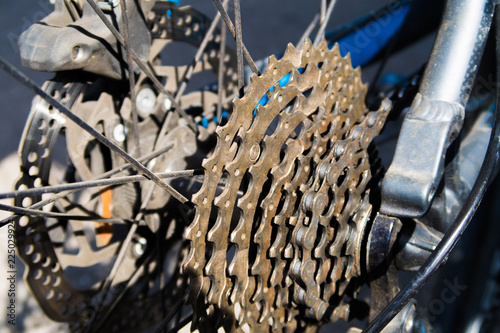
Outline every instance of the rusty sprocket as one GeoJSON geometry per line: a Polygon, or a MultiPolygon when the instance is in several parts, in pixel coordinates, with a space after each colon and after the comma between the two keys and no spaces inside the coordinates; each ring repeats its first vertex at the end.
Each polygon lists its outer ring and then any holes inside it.
{"type": "Polygon", "coordinates": [[[191,280],[190,299],[194,308],[194,327],[203,330],[214,325],[224,326],[226,330],[263,331],[304,328],[325,320],[347,319],[347,305],[343,301],[349,282],[360,273],[360,245],[364,226],[370,216],[369,183],[371,178],[369,146],[384,124],[391,104],[385,100],[377,112],[369,112],[365,105],[366,85],[362,85],[360,70],[352,68],[349,56],[342,58],[337,45],[330,50],[324,39],[317,47],[307,40],[299,51],[290,44],[281,60],[271,57],[264,73],[260,76],[252,75],[248,91],[243,98],[234,100],[234,111],[227,124],[217,129],[217,146],[212,156],[204,161],[205,176],[202,188],[193,196],[196,212],[194,219],[185,234],[190,243],[190,252],[183,266],[191,280]],[[220,183],[226,184],[222,190],[217,190],[220,183]]]}

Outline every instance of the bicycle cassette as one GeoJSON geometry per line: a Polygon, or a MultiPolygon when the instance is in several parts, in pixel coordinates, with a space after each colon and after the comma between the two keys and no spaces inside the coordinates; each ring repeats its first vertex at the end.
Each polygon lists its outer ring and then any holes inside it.
{"type": "Polygon", "coordinates": [[[371,142],[384,125],[391,103],[385,99],[378,111],[369,111],[364,104],[367,86],[362,84],[360,70],[352,68],[349,55],[342,57],[336,44],[331,50],[324,40],[315,47],[308,39],[299,50],[289,44],[284,56],[279,60],[272,56],[264,73],[260,76],[253,75],[245,96],[234,100],[234,110],[227,124],[216,129],[217,145],[213,154],[203,162],[205,173],[203,186],[193,197],[196,215],[184,235],[190,242],[190,250],[183,267],[191,279],[190,301],[194,309],[193,327],[203,331],[223,326],[226,331],[281,331],[317,327],[319,322],[348,319],[349,305],[346,296],[354,297],[358,287],[355,279],[361,274],[360,252],[364,228],[371,214],[369,198],[374,158],[371,142]]]}

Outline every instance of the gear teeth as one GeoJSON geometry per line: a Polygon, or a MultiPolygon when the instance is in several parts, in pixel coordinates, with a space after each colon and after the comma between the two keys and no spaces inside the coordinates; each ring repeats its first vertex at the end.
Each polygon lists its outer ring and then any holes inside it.
{"type": "Polygon", "coordinates": [[[288,43],[286,48],[285,53],[281,60],[284,61],[290,61],[295,66],[293,67],[298,67],[299,65],[300,58],[299,57],[301,51],[296,49],[294,45],[292,43],[288,43]]]}
{"type": "MultiPolygon", "coordinates": [[[[262,76],[251,75],[248,93],[240,99],[235,99],[233,115],[225,126],[217,129],[217,147],[212,156],[204,162],[206,176],[201,191],[194,197],[197,213],[185,236],[192,243],[185,267],[200,274],[195,300],[198,312],[202,307],[201,300],[204,295],[208,300],[205,310],[211,305],[233,314],[239,328],[247,324],[253,331],[281,330],[299,327],[305,329],[310,323],[323,318],[325,307],[343,306],[344,291],[352,278],[359,275],[359,236],[366,222],[366,210],[370,209],[366,189],[370,176],[366,148],[378,132],[383,115],[370,119],[374,126],[368,127],[369,113],[364,104],[367,87],[361,83],[360,69],[352,70],[349,55],[342,58],[337,44],[330,50],[324,38],[316,48],[308,38],[299,50],[290,43],[280,61],[272,55],[262,76]],[[215,189],[223,174],[227,185],[216,197],[215,189]],[[298,322],[305,308],[310,309],[311,322],[298,322]],[[331,168],[329,173],[319,169],[325,162],[331,168]],[[353,163],[361,158],[364,162],[355,167],[353,163]],[[339,299],[338,304],[329,304],[331,299],[339,299]],[[266,94],[266,102],[256,107],[266,94]],[[210,258],[205,262],[206,251],[210,251],[210,258]],[[198,244],[206,239],[210,245],[198,244]],[[231,259],[230,248],[236,249],[231,259]]],[[[333,319],[346,316],[346,311],[334,309],[333,319]]]]}
{"type": "Polygon", "coordinates": [[[332,52],[332,56],[334,56],[331,58],[340,57],[341,57],[339,44],[336,42],[335,42],[330,51],[332,52]]]}
{"type": "MultiPolygon", "coordinates": [[[[313,49],[313,44],[310,38],[306,38],[303,43],[302,47],[299,52],[303,55],[308,53],[309,52],[313,49]]],[[[301,60],[303,60],[302,58],[301,60]]],[[[303,61],[302,63],[304,63],[303,61]]]]}
{"type": "Polygon", "coordinates": [[[261,76],[259,77],[261,78],[265,76],[270,74],[270,71],[274,70],[278,63],[278,61],[274,55],[270,55],[268,59],[268,64],[265,71],[264,70],[264,74],[261,76]]]}
{"type": "Polygon", "coordinates": [[[342,57],[350,64],[352,63],[351,54],[352,53],[348,52],[345,57],[342,57]]]}
{"type": "MultiPolygon", "coordinates": [[[[329,50],[327,41],[326,40],[324,36],[323,36],[321,40],[318,44],[316,48],[315,49],[316,52],[320,53],[319,56],[321,56],[321,53],[326,52],[329,50]]],[[[336,45],[338,45],[338,43],[333,44],[336,45]]]]}
{"type": "Polygon", "coordinates": [[[250,85],[254,84],[253,83],[256,79],[257,77],[258,79],[258,75],[256,73],[252,73],[249,80],[250,80],[250,85]]]}

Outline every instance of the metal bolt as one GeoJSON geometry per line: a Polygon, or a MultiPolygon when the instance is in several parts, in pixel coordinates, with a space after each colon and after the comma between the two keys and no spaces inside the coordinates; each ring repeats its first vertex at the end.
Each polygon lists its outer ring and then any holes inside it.
{"type": "Polygon", "coordinates": [[[137,240],[137,243],[134,244],[133,249],[134,255],[138,256],[138,257],[143,255],[144,254],[147,247],[147,240],[144,238],[142,237],[137,240]]]}
{"type": "Polygon", "coordinates": [[[114,140],[120,143],[125,141],[127,132],[127,130],[123,124],[119,124],[115,126],[113,130],[113,136],[114,140]]]}
{"type": "Polygon", "coordinates": [[[137,110],[140,115],[144,118],[149,116],[154,110],[156,103],[156,95],[152,89],[148,87],[141,89],[137,95],[136,103],[137,105],[137,110]]]}
{"type": "Polygon", "coordinates": [[[165,97],[164,103],[164,107],[166,111],[170,111],[172,108],[172,101],[167,97],[166,99],[165,97]]]}

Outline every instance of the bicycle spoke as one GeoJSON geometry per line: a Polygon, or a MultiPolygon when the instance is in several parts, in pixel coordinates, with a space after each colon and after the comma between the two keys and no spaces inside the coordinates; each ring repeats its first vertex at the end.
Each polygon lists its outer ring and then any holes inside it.
{"type": "MultiPolygon", "coordinates": [[[[169,99],[172,104],[172,108],[183,118],[187,121],[189,126],[197,133],[197,129],[192,117],[187,114],[180,106],[175,100],[175,99],[165,88],[158,79],[151,69],[142,62],[134,51],[135,50],[131,50],[131,55],[133,60],[139,67],[147,76],[151,81],[157,90],[165,95],[169,99]]],[[[104,13],[96,4],[94,0],[86,0],[121,45],[125,47],[125,41],[123,37],[113,25],[109,21],[106,17],[104,13]]]]}
{"type": "MultiPolygon", "coordinates": [[[[228,14],[220,0],[214,0],[214,2],[218,9],[227,27],[235,40],[237,39],[236,30],[228,14]]],[[[248,64],[251,69],[255,74],[260,75],[260,73],[255,63],[252,58],[243,42],[242,41],[241,46],[243,55],[245,58],[248,64]]]]}
{"type": "Polygon", "coordinates": [[[183,204],[189,201],[189,200],[158,177],[151,171],[144,166],[126,152],[81,119],[47,93],[36,84],[17,69],[11,65],[2,57],[0,57],[0,67],[8,72],[11,76],[33,91],[50,104],[56,108],[68,118],[99,141],[101,143],[116,153],[122,158],[133,165],[137,171],[143,174],[183,204]]]}
{"type": "Polygon", "coordinates": [[[12,212],[16,214],[26,215],[31,216],[37,216],[47,218],[51,218],[73,220],[86,221],[97,222],[101,222],[117,224],[127,224],[121,219],[112,219],[104,218],[98,215],[91,216],[77,215],[61,213],[40,211],[41,210],[36,210],[3,204],[0,203],[0,210],[12,212]]]}
{"type": "Polygon", "coordinates": [[[166,315],[165,300],[164,293],[162,292],[165,285],[164,264],[164,258],[162,254],[161,247],[161,236],[159,232],[156,232],[155,237],[156,235],[156,249],[158,261],[157,260],[158,265],[157,268],[159,275],[159,280],[160,300],[161,312],[164,317],[166,315]]]}
{"type": "Polygon", "coordinates": [[[168,331],[168,333],[171,333],[178,332],[190,322],[193,320],[193,313],[191,312],[192,313],[188,314],[185,318],[181,319],[175,327],[168,331]]]}
{"type": "Polygon", "coordinates": [[[327,25],[331,17],[334,7],[336,3],[336,0],[331,0],[326,11],[324,18],[322,16],[322,19],[321,24],[314,41],[314,45],[317,46],[322,39],[327,25]]]}
{"type": "MultiPolygon", "coordinates": [[[[183,95],[188,83],[192,76],[197,62],[201,59],[206,48],[213,35],[221,16],[218,12],[215,17],[212,21],[210,26],[201,43],[196,53],[192,62],[185,71],[181,84],[178,89],[175,95],[175,99],[178,104],[182,95],[183,95]]],[[[225,0],[224,3],[227,4],[228,0],[225,0]]]]}
{"type": "MultiPolygon", "coordinates": [[[[143,175],[134,175],[132,176],[114,177],[114,178],[94,180],[78,182],[66,184],[47,186],[36,188],[31,188],[24,190],[13,191],[13,192],[0,193],[0,199],[15,198],[19,198],[50,193],[57,193],[62,191],[79,190],[98,187],[106,187],[126,184],[128,183],[145,181],[150,180],[143,175]]],[[[201,174],[202,170],[190,169],[192,170],[185,170],[154,174],[159,178],[164,179],[184,177],[189,177],[201,174]]]]}
{"type": "Polygon", "coordinates": [[[320,15],[317,14],[313,19],[307,28],[304,33],[299,40],[296,48],[299,49],[301,48],[304,42],[311,34],[320,20],[320,15]]]}
{"type": "MultiPolygon", "coordinates": [[[[224,60],[226,51],[226,47],[227,31],[223,23],[221,21],[221,39],[219,53],[219,57],[218,80],[218,93],[217,116],[217,120],[219,124],[221,124],[222,116],[222,108],[224,96],[223,95],[225,91],[224,88],[224,82],[225,64],[224,60]]],[[[226,0],[223,5],[226,10],[228,1],[228,0],[226,0]]]]}
{"type": "Polygon", "coordinates": [[[187,301],[188,295],[187,291],[184,296],[172,307],[172,309],[165,318],[164,318],[155,332],[156,333],[161,333],[166,326],[177,312],[179,312],[186,301],[187,301]]]}
{"type": "Polygon", "coordinates": [[[235,26],[236,40],[237,62],[238,84],[238,88],[240,99],[244,94],[244,76],[243,61],[242,38],[241,14],[240,0],[234,0],[234,8],[235,26]]]}
{"type": "MultiPolygon", "coordinates": [[[[119,252],[110,272],[105,281],[103,282],[99,291],[97,294],[100,295],[98,304],[94,313],[98,314],[102,308],[105,296],[108,292],[121,265],[125,256],[127,250],[138,227],[139,221],[135,220],[132,225],[125,239],[120,246],[119,252]]],[[[89,322],[87,328],[87,332],[92,332],[93,326],[95,322],[97,315],[95,315],[89,322]]]]}
{"type": "Polygon", "coordinates": [[[128,73],[129,84],[130,88],[131,108],[133,121],[134,133],[134,137],[135,151],[138,156],[141,156],[140,149],[139,126],[139,121],[137,111],[136,101],[135,80],[133,66],[133,61],[131,51],[131,41],[129,27],[129,23],[127,15],[126,3],[124,0],[120,0],[121,9],[122,13],[123,29],[123,35],[125,43],[125,47],[127,59],[128,73]]]}
{"type": "Polygon", "coordinates": [[[135,284],[140,276],[141,270],[145,265],[149,264],[154,257],[154,252],[149,254],[149,255],[143,262],[139,267],[137,267],[132,276],[127,282],[125,286],[116,297],[111,305],[101,317],[100,320],[95,328],[95,331],[100,331],[102,326],[106,320],[112,313],[127,291],[130,286],[135,284]]]}
{"type": "MultiPolygon", "coordinates": [[[[100,289],[98,293],[101,297],[98,304],[96,308],[96,313],[99,313],[102,307],[104,299],[104,295],[106,295],[109,289],[112,285],[117,272],[118,272],[121,265],[125,256],[127,250],[138,227],[139,223],[142,219],[148,204],[152,197],[155,184],[152,184],[149,191],[146,196],[146,197],[142,203],[138,214],[137,214],[125,239],[120,246],[119,252],[110,272],[102,284],[100,289]]],[[[88,325],[88,331],[91,331],[95,321],[95,316],[88,325]]]]}
{"type": "Polygon", "coordinates": [[[326,15],[327,4],[327,0],[321,0],[320,16],[320,20],[321,22],[325,21],[326,15]]]}
{"type": "MultiPolygon", "coordinates": [[[[50,198],[40,201],[26,208],[33,209],[37,209],[45,206],[54,202],[59,199],[67,196],[80,190],[81,189],[75,189],[58,193],[50,198]]],[[[110,177],[116,174],[126,170],[133,166],[129,163],[124,164],[124,165],[109,171],[91,180],[96,180],[105,178],[110,177]]],[[[142,163],[147,162],[169,150],[174,146],[172,144],[165,147],[143,157],[137,160],[142,163]]],[[[0,228],[22,217],[22,215],[16,215],[11,216],[0,221],[0,228]]]]}
{"type": "MultiPolygon", "coordinates": [[[[139,213],[136,217],[134,223],[129,231],[125,240],[121,245],[118,256],[113,265],[111,272],[101,286],[99,293],[102,295],[106,293],[113,284],[114,278],[119,269],[128,246],[137,229],[138,222],[143,219],[143,214],[152,197],[154,185],[152,185],[146,197],[143,201],[139,213]]],[[[205,36],[198,50],[190,67],[187,68],[182,83],[177,92],[175,98],[178,103],[193,73],[194,67],[196,63],[201,57],[209,41],[212,37],[218,22],[220,19],[220,14],[217,14],[205,36]]],[[[166,132],[162,129],[169,123],[169,117],[167,116],[160,131],[159,137],[155,142],[159,142],[166,132]]],[[[95,323],[96,317],[94,317],[88,326],[88,330],[91,331],[95,323]]],[[[96,313],[98,313],[102,306],[102,302],[99,302],[96,313]]]]}

